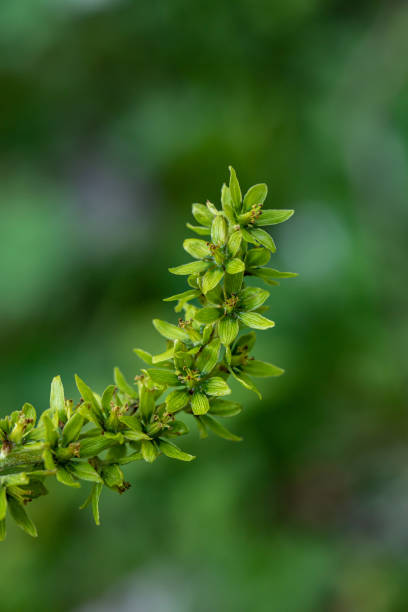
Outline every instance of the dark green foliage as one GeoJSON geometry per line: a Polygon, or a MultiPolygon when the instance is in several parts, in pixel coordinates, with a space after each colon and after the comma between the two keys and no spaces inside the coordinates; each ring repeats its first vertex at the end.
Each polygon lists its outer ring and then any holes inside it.
{"type": "Polygon", "coordinates": [[[243,197],[235,171],[230,167],[230,184],[222,186],[220,211],[211,203],[193,205],[193,214],[199,226],[186,225],[195,233],[208,239],[185,239],[183,249],[196,260],[169,269],[173,274],[186,275],[190,289],[165,299],[176,302],[175,312],[185,312],[176,325],[157,319],[153,321],[155,328],[167,340],[166,351],[154,357],[142,349],[135,349],[136,354],[149,365],[130,383],[117,367],[114,371],[114,382],[100,396],[76,375],[76,382],[81,398],[77,406],[65,398],[64,389],[59,375],[52,381],[49,407],[36,422],[36,410],[29,404],[0,420],[0,438],[2,445],[0,464],[0,537],[4,540],[7,508],[18,525],[33,537],[37,535],[36,528],[25,512],[24,504],[48,492],[44,485],[45,477],[53,475],[63,485],[80,488],[82,480],[94,483],[90,494],[83,506],[91,505],[95,521],[99,525],[98,504],[103,485],[122,494],[129,486],[120,466],[140,459],[152,464],[160,455],[188,462],[195,457],[183,451],[170,440],[188,433],[188,427],[179,417],[181,413],[191,417],[203,438],[210,431],[226,440],[241,441],[213,417],[232,417],[242,411],[240,404],[222,398],[232,393],[227,381],[231,374],[241,385],[261,396],[251,377],[273,377],[283,374],[282,368],[255,359],[250,355],[256,340],[255,331],[238,335],[245,328],[262,330],[274,327],[274,322],[262,315],[269,292],[264,289],[245,285],[246,276],[256,276],[271,285],[279,284],[275,279],[297,276],[265,267],[276,248],[272,237],[260,227],[284,222],[292,216],[293,210],[263,210],[268,188],[263,184],[252,186],[243,197]]]}

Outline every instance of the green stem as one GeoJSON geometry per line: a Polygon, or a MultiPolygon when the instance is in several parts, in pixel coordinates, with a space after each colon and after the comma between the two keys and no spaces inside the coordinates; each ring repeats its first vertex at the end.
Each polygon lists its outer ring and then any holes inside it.
{"type": "Polygon", "coordinates": [[[25,452],[12,452],[0,458],[0,476],[12,473],[17,473],[31,470],[36,467],[43,469],[42,451],[29,451],[25,452]]]}

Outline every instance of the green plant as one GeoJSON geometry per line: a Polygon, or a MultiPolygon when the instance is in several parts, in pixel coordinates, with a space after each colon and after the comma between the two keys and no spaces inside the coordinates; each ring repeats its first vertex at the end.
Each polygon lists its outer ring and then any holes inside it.
{"type": "Polygon", "coordinates": [[[18,525],[33,537],[38,531],[24,509],[26,503],[48,492],[44,484],[46,477],[55,475],[58,481],[67,486],[80,487],[80,480],[93,482],[92,490],[82,507],[91,505],[95,521],[99,525],[99,498],[104,485],[122,494],[130,485],[124,479],[122,466],[137,460],[152,462],[161,454],[184,461],[195,459],[171,441],[187,433],[189,427],[179,418],[182,413],[191,415],[203,439],[209,430],[226,440],[239,441],[239,437],[229,431],[213,417],[232,417],[241,411],[241,405],[223,398],[231,393],[227,381],[230,376],[261,397],[251,377],[280,376],[284,371],[277,366],[249,357],[257,338],[254,331],[238,336],[242,328],[261,330],[273,327],[275,323],[263,315],[269,292],[261,288],[246,285],[243,280],[255,276],[270,285],[278,285],[278,279],[297,276],[265,266],[276,249],[273,239],[262,227],[282,223],[292,216],[294,210],[263,210],[268,188],[265,184],[253,185],[243,197],[234,169],[230,168],[230,186],[222,185],[220,211],[211,203],[193,204],[192,212],[199,226],[186,225],[195,233],[209,238],[188,238],[182,245],[194,261],[169,269],[173,274],[186,276],[190,289],[164,300],[176,302],[175,312],[185,312],[176,325],[157,319],[153,321],[155,328],[167,341],[167,349],[156,357],[139,348],[134,351],[147,365],[135,379],[136,385],[131,385],[117,367],[114,371],[114,382],[99,395],[76,375],[76,382],[81,398],[78,404],[66,399],[60,377],[55,377],[51,384],[50,407],[43,412],[37,423],[35,408],[29,404],[0,420],[0,539],[5,537],[7,507],[18,525]]]}

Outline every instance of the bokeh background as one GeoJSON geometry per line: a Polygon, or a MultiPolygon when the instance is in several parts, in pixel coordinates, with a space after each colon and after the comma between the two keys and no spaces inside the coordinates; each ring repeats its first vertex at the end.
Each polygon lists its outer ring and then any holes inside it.
{"type": "Polygon", "coordinates": [[[162,458],[153,465],[132,464],[126,471],[133,488],[122,498],[108,491],[102,499],[102,525],[96,529],[89,514],[77,510],[86,493],[53,484],[52,494],[30,507],[41,534],[35,541],[11,526],[0,552],[1,612],[52,610],[56,612],[137,611],[150,612],[265,611],[282,612],[405,612],[408,608],[408,477],[407,348],[408,12],[407,2],[296,0],[207,0],[203,2],[140,0],[2,0],[0,7],[0,196],[0,364],[1,410],[5,414],[29,400],[39,409],[47,408],[50,378],[60,372],[69,397],[74,397],[74,371],[99,389],[111,381],[113,364],[132,376],[140,364],[131,349],[137,345],[153,352],[164,346],[150,323],[153,317],[172,318],[171,306],[160,299],[184,289],[183,279],[169,275],[166,267],[187,261],[181,248],[192,201],[217,200],[230,163],[236,167],[243,188],[264,180],[270,185],[269,206],[296,209],[295,217],[272,231],[278,245],[275,267],[300,272],[300,276],[272,289],[271,316],[278,322],[275,329],[259,334],[257,355],[287,369],[285,377],[261,383],[264,400],[239,389],[246,410],[227,425],[246,439],[240,445],[212,438],[200,442],[195,431],[184,440],[184,448],[198,454],[196,462],[187,465],[162,458]]]}

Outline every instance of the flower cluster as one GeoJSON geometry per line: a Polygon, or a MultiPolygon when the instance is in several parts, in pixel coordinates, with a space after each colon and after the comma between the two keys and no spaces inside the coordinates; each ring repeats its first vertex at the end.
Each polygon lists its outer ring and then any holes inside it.
{"type": "Polygon", "coordinates": [[[193,261],[168,269],[174,274],[187,276],[188,290],[164,300],[176,302],[175,311],[182,314],[177,325],[158,319],[153,320],[154,327],[167,341],[166,351],[154,356],[141,349],[133,350],[146,365],[130,384],[117,367],[114,372],[114,382],[99,395],[77,376],[76,381],[81,398],[77,405],[66,399],[60,377],[53,378],[49,405],[37,421],[35,408],[29,404],[0,420],[0,540],[5,538],[7,509],[21,528],[33,536],[37,535],[36,527],[26,513],[25,506],[31,500],[47,493],[44,482],[50,475],[66,486],[81,487],[81,481],[91,481],[91,492],[82,507],[91,506],[96,524],[99,524],[99,497],[104,486],[121,493],[130,488],[122,472],[123,465],[140,460],[154,462],[159,455],[190,462],[194,457],[180,449],[172,441],[190,431],[180,416],[187,415],[197,426],[201,437],[207,437],[208,430],[225,439],[235,441],[241,440],[221,424],[216,417],[231,417],[242,411],[239,403],[224,398],[232,393],[227,381],[231,377],[261,397],[253,378],[280,376],[284,371],[275,365],[254,359],[251,354],[256,341],[256,332],[240,330],[266,330],[275,324],[264,315],[269,292],[254,285],[250,278],[258,278],[270,286],[279,285],[279,279],[297,275],[266,267],[276,248],[273,238],[261,227],[282,223],[292,216],[294,210],[268,210],[263,208],[268,186],[259,183],[250,188],[243,198],[235,170],[230,167],[230,182],[221,189],[221,209],[210,202],[192,205],[192,213],[198,225],[186,224],[200,238],[187,238],[182,245],[193,261]]]}

